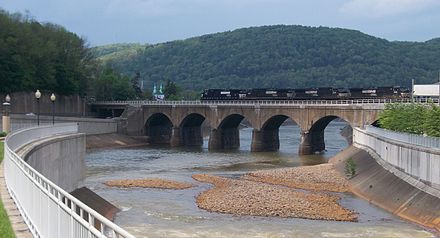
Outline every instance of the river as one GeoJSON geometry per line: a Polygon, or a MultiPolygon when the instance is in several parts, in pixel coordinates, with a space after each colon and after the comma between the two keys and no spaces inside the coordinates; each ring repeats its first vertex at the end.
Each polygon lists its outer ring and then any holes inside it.
{"type": "Polygon", "coordinates": [[[326,163],[328,159],[346,147],[347,143],[339,133],[344,123],[332,121],[326,129],[325,134],[326,152],[320,155],[300,156],[297,153],[300,140],[299,127],[290,125],[280,127],[280,148],[279,152],[250,153],[252,128],[240,129],[240,149],[232,152],[208,152],[206,139],[203,148],[172,148],[152,146],[128,149],[116,149],[96,150],[88,152],[86,160],[87,170],[85,185],[123,210],[117,214],[115,222],[137,237],[409,237],[436,237],[430,232],[417,225],[405,221],[350,194],[343,194],[340,204],[359,213],[359,222],[344,222],[324,221],[290,218],[275,218],[244,216],[244,217],[225,214],[212,213],[199,209],[195,203],[195,197],[212,186],[192,180],[191,175],[195,173],[209,173],[229,177],[237,177],[249,171],[326,163]],[[103,182],[113,179],[130,179],[154,177],[193,183],[195,187],[184,190],[171,190],[140,188],[123,189],[107,187],[103,182]]]}

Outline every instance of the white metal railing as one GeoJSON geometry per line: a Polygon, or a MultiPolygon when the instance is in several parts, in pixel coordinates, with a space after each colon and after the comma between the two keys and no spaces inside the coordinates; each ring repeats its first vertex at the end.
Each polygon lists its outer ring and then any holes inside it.
{"type": "Polygon", "coordinates": [[[142,100],[120,101],[100,101],[92,103],[95,105],[130,105],[134,106],[149,105],[269,105],[273,105],[277,106],[282,105],[317,105],[321,106],[330,105],[328,106],[337,105],[366,104],[382,104],[399,102],[406,103],[416,102],[417,103],[438,103],[438,99],[413,99],[415,100],[407,99],[359,99],[357,100],[252,100],[233,100],[193,101],[158,101],[142,100]]]}
{"type": "Polygon", "coordinates": [[[421,146],[417,144],[411,144],[397,140],[395,136],[387,132],[381,133],[379,134],[377,130],[373,132],[371,129],[364,130],[359,128],[354,128],[353,133],[353,142],[355,146],[367,147],[380,157],[383,161],[402,172],[409,175],[417,180],[427,182],[426,184],[438,190],[440,189],[440,148],[434,148],[427,146],[421,146]]]}
{"type": "Polygon", "coordinates": [[[74,133],[78,132],[78,126],[71,123],[69,124],[60,124],[53,126],[46,126],[26,129],[9,134],[6,139],[4,145],[4,168],[6,185],[10,194],[34,237],[55,238],[95,238],[114,237],[133,238],[133,236],[89,207],[68,193],[46,178],[34,169],[15,153],[15,150],[28,143],[37,139],[59,134],[74,133]]]}
{"type": "Polygon", "coordinates": [[[439,148],[440,148],[440,138],[438,137],[433,137],[414,134],[408,133],[404,133],[387,130],[380,128],[372,126],[366,126],[366,128],[365,128],[367,132],[372,133],[394,140],[410,144],[422,146],[426,147],[439,148]]]}

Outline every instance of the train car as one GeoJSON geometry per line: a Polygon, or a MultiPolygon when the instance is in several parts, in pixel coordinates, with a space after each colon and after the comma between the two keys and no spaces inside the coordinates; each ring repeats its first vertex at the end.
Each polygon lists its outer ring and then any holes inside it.
{"type": "Polygon", "coordinates": [[[377,98],[377,92],[376,88],[350,88],[350,98],[348,99],[373,99],[377,98]]]}
{"type": "Polygon", "coordinates": [[[334,89],[334,93],[336,94],[337,99],[341,100],[345,100],[350,99],[351,96],[350,89],[346,88],[337,88],[339,89],[334,89]]]}
{"type": "Polygon", "coordinates": [[[247,91],[247,95],[246,100],[290,100],[294,99],[295,94],[294,90],[288,89],[251,89],[247,91]]]}
{"type": "Polygon", "coordinates": [[[381,87],[359,88],[333,88],[329,87],[297,89],[275,89],[271,88],[267,89],[263,88],[253,89],[207,89],[202,92],[201,99],[203,101],[216,100],[340,100],[373,99],[391,99],[410,98],[410,92],[407,88],[394,87],[381,87]]]}
{"type": "Polygon", "coordinates": [[[330,87],[325,87],[321,88],[318,88],[318,94],[319,100],[335,100],[339,98],[337,96],[334,89],[330,87]]]}
{"type": "Polygon", "coordinates": [[[328,87],[326,88],[315,88],[297,89],[293,90],[295,93],[294,99],[297,100],[328,100],[337,99],[335,94],[333,88],[328,87]]]}
{"type": "Polygon", "coordinates": [[[237,100],[242,99],[246,97],[246,92],[245,90],[233,89],[207,89],[202,92],[201,100],[207,101],[210,100],[237,100]]]}

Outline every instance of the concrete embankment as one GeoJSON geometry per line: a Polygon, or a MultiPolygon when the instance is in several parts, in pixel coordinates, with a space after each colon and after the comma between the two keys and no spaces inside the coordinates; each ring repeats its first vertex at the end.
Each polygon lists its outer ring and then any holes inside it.
{"type": "Polygon", "coordinates": [[[345,161],[349,158],[353,158],[356,164],[356,175],[349,180],[350,186],[350,190],[355,194],[384,209],[403,218],[433,229],[440,231],[440,198],[428,194],[416,188],[379,165],[373,157],[365,151],[351,146],[331,159],[330,162],[335,165],[336,170],[343,174],[345,166],[345,161]]]}
{"type": "Polygon", "coordinates": [[[128,147],[143,146],[148,144],[146,137],[133,137],[121,134],[112,133],[112,134],[89,135],[87,135],[86,142],[86,148],[89,149],[114,148],[121,148],[128,147]]]}

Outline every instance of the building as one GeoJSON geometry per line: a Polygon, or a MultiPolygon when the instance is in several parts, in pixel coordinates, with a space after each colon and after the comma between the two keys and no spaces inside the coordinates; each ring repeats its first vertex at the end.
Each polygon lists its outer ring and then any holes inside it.
{"type": "Polygon", "coordinates": [[[438,83],[434,83],[436,84],[426,84],[414,85],[413,90],[413,96],[414,98],[423,99],[438,99],[440,94],[440,84],[438,83]]]}
{"type": "Polygon", "coordinates": [[[158,91],[155,83],[154,85],[152,95],[153,93],[153,96],[154,100],[159,101],[163,101],[165,98],[165,96],[163,92],[163,86],[161,82],[160,87],[158,91]]]}

